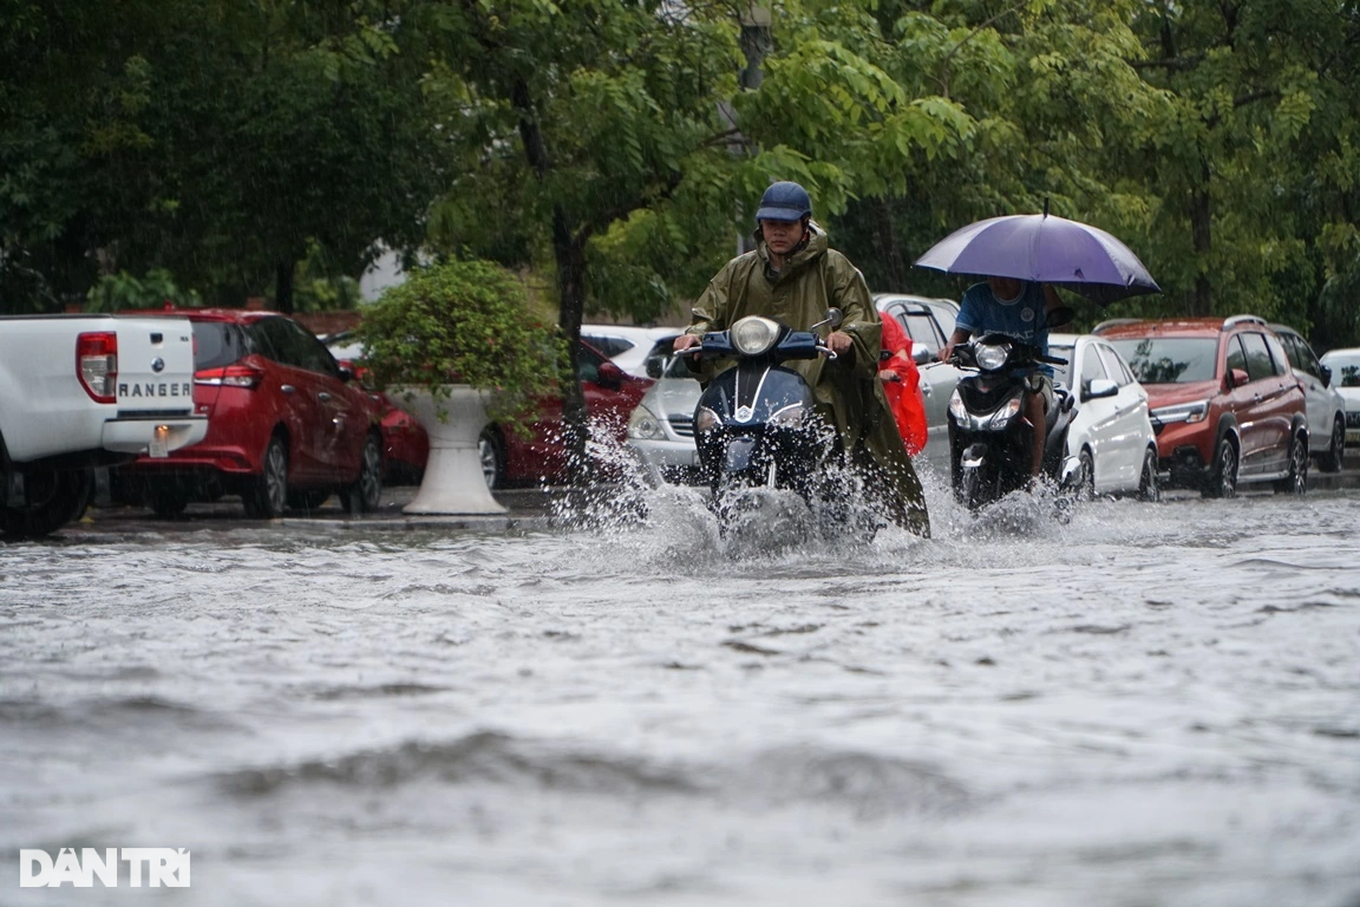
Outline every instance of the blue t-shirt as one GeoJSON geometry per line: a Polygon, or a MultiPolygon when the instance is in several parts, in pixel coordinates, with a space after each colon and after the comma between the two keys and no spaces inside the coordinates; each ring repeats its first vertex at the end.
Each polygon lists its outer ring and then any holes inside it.
{"type": "MultiPolygon", "coordinates": [[[[971,285],[964,294],[956,321],[956,327],[969,331],[974,339],[986,333],[1003,333],[1025,343],[1036,346],[1041,354],[1049,355],[1049,333],[1045,315],[1046,301],[1041,285],[1034,282],[1023,282],[1020,294],[1012,302],[1001,302],[994,294],[986,281],[971,285]]],[[[1042,365],[1039,370],[1052,377],[1053,371],[1050,366],[1042,365]]]]}

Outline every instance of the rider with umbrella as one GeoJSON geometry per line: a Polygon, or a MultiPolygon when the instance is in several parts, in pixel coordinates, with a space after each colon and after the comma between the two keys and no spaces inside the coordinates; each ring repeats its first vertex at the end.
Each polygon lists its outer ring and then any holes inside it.
{"type": "MultiPolygon", "coordinates": [[[[955,345],[975,334],[998,331],[1035,345],[1047,356],[1048,328],[1062,326],[1072,317],[1053,289],[1053,284],[1077,291],[1099,305],[1135,295],[1160,292],[1159,287],[1134,253],[1116,237],[1096,227],[1048,214],[1047,203],[1043,214],[1001,216],[979,221],[957,230],[927,251],[915,264],[957,274],[991,275],[965,292],[955,330],[939,357],[947,360],[955,345]]],[[[1051,369],[1043,369],[1047,374],[1036,374],[1025,399],[1026,417],[1034,427],[1033,476],[1040,473],[1046,433],[1046,413],[1053,403],[1051,369]]]]}
{"type": "MultiPolygon", "coordinates": [[[[948,361],[956,345],[965,342],[975,335],[1003,333],[1036,348],[1047,357],[1049,328],[1066,322],[1068,311],[1052,286],[1010,277],[992,276],[972,286],[964,293],[954,332],[939,353],[939,361],[948,361]],[[1059,323],[1050,319],[1061,318],[1059,323]]],[[[1024,415],[1033,427],[1033,439],[1031,477],[1036,478],[1040,475],[1047,434],[1047,413],[1053,406],[1053,372],[1051,366],[1041,365],[1038,369],[1024,375],[1027,385],[1024,401],[1024,415]]]]}

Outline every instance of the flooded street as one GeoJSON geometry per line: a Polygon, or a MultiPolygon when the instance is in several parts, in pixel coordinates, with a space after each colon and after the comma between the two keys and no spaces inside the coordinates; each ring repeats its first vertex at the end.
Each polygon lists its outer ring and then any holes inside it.
{"type": "Polygon", "coordinates": [[[81,528],[49,542],[0,548],[0,904],[391,905],[939,905],[943,907],[1360,907],[1360,492],[1083,504],[1065,524],[1028,500],[1012,502],[1000,528],[973,521],[931,483],[932,540],[884,530],[871,544],[810,542],[728,549],[690,488],[652,493],[647,520],[525,532],[397,531],[357,523],[81,528]],[[19,889],[19,848],[187,847],[193,855],[190,889],[19,889]]]}

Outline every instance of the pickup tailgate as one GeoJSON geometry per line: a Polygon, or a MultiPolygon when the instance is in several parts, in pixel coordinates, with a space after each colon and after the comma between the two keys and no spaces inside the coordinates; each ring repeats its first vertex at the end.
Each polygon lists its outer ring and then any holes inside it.
{"type": "Polygon", "coordinates": [[[117,316],[118,375],[116,393],[119,418],[189,415],[193,413],[194,340],[190,322],[182,319],[117,316]]]}

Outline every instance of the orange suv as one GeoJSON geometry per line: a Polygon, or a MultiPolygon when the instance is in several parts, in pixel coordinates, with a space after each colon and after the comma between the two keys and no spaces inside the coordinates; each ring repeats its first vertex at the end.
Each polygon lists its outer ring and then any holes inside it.
{"type": "Polygon", "coordinates": [[[1309,457],[1304,392],[1289,363],[1283,345],[1264,320],[1249,314],[1222,319],[1208,318],[1151,321],[1119,320],[1101,323],[1093,330],[1118,350],[1147,390],[1152,422],[1158,433],[1159,464],[1164,486],[1198,489],[1207,497],[1232,497],[1239,483],[1273,482],[1276,492],[1304,493],[1309,457]]]}

